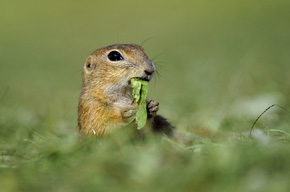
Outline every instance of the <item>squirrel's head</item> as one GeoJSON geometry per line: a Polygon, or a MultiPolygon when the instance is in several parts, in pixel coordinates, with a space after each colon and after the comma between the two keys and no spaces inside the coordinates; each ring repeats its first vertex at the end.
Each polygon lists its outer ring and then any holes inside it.
{"type": "Polygon", "coordinates": [[[155,65],[148,57],[145,53],[142,47],[132,44],[117,44],[102,48],[97,50],[91,55],[87,58],[84,67],[84,84],[90,86],[96,85],[98,87],[107,85],[100,85],[103,84],[109,84],[114,85],[121,84],[125,85],[130,83],[131,78],[139,78],[147,81],[151,80],[156,69],[155,65]]]}

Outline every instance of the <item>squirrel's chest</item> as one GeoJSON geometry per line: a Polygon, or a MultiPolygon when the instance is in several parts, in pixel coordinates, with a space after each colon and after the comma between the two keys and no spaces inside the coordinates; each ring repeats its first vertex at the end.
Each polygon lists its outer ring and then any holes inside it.
{"type": "Polygon", "coordinates": [[[126,84],[124,85],[120,84],[118,85],[109,85],[106,90],[107,102],[117,107],[121,107],[121,108],[128,105],[131,105],[133,100],[132,93],[132,89],[130,85],[126,84]]]}

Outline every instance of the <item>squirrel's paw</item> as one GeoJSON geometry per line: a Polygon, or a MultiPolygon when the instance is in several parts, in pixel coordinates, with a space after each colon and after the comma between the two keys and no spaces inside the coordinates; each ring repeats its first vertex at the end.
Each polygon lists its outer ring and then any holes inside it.
{"type": "Polygon", "coordinates": [[[137,110],[137,106],[135,106],[131,105],[127,107],[122,111],[122,115],[124,122],[128,123],[130,122],[135,118],[137,110]]]}
{"type": "Polygon", "coordinates": [[[147,114],[148,118],[154,117],[159,109],[159,102],[155,100],[150,100],[147,104],[147,114]]]}

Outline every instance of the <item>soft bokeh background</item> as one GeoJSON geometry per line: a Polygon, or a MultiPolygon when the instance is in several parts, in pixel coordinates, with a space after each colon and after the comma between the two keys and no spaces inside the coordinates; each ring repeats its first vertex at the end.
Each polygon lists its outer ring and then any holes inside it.
{"type": "MultiPolygon", "coordinates": [[[[10,173],[7,162],[13,162],[11,167],[17,167],[18,162],[33,160],[50,154],[50,150],[62,152],[68,145],[73,152],[77,142],[76,125],[78,96],[81,88],[83,63],[87,56],[98,48],[117,43],[129,43],[142,44],[150,58],[156,63],[159,73],[151,83],[148,96],[160,102],[160,113],[167,117],[177,128],[182,133],[189,137],[188,142],[194,144],[199,143],[200,136],[212,139],[214,134],[223,135],[224,140],[228,140],[230,135],[237,135],[247,132],[256,118],[269,106],[276,103],[289,109],[290,79],[290,5],[289,1],[274,1],[270,0],[260,1],[212,1],[206,0],[188,1],[184,0],[176,1],[142,1],[138,0],[118,1],[93,1],[89,0],[77,1],[60,0],[42,1],[30,0],[25,1],[11,0],[1,2],[0,11],[0,141],[3,166],[6,171],[6,189],[40,190],[51,189],[62,191],[61,184],[50,183],[56,188],[50,188],[44,185],[31,185],[39,177],[35,175],[23,183],[19,181],[29,175],[32,169],[43,169],[38,174],[51,174],[44,181],[59,175],[53,163],[56,159],[39,161],[47,166],[38,167],[33,164],[10,173]]],[[[185,151],[184,163],[177,154],[169,155],[168,149],[158,148],[153,143],[152,151],[145,153],[143,160],[146,166],[155,166],[160,165],[151,156],[167,154],[172,162],[166,165],[178,167],[171,174],[163,170],[169,176],[162,180],[155,179],[164,187],[174,179],[176,174],[192,174],[182,165],[186,162],[189,167],[194,166],[189,162],[199,162],[202,170],[192,169],[193,173],[206,175],[200,180],[195,180],[191,186],[177,180],[178,184],[199,189],[212,183],[207,174],[213,174],[214,186],[205,189],[224,189],[226,180],[216,181],[215,169],[227,169],[212,161],[203,164],[201,159],[185,151]]],[[[258,169],[246,174],[241,183],[240,173],[250,165],[236,160],[231,166],[241,165],[240,171],[226,172],[229,178],[233,177],[229,191],[239,186],[241,191],[278,189],[275,186],[285,187],[283,173],[278,175],[272,186],[268,181],[271,176],[258,169]],[[246,184],[259,177],[258,183],[246,184]]],[[[289,123],[289,114],[277,107],[273,107],[260,120],[256,126],[263,130],[280,129],[288,139],[289,123]]],[[[93,183],[102,183],[100,178],[88,181],[85,169],[93,166],[93,154],[84,152],[66,156],[56,161],[60,165],[65,158],[77,158],[85,153],[90,163],[82,171],[86,177],[76,183],[83,183],[84,188],[94,189],[93,183]]],[[[219,153],[215,151],[211,157],[226,158],[225,163],[230,161],[229,153],[237,151],[236,156],[241,156],[247,150],[243,148],[239,150],[232,148],[219,153]]],[[[265,162],[265,168],[273,163],[269,160],[281,152],[275,148],[271,157],[260,151],[262,155],[257,157],[256,162],[265,162]]],[[[157,174],[140,169],[138,173],[145,180],[138,183],[146,183],[146,178],[157,174]]],[[[128,145],[123,154],[132,154],[132,159],[138,157],[139,153],[133,154],[128,145]]],[[[69,166],[83,164],[77,160],[69,161],[69,166]]],[[[63,179],[64,189],[70,189],[68,180],[63,179]]],[[[106,175],[108,182],[117,183],[110,175],[106,175]]],[[[113,162],[116,157],[105,154],[106,158],[113,162]]],[[[104,166],[105,159],[96,162],[100,167],[104,166]]],[[[150,180],[149,184],[154,190],[157,184],[150,180]]],[[[123,182],[123,189],[128,189],[129,184],[123,182]]],[[[61,177],[69,168],[62,168],[61,177]]],[[[129,162],[126,158],[121,158],[121,162],[129,162]]],[[[282,159],[286,159],[290,156],[286,154],[282,159]]],[[[254,150],[250,155],[258,153],[254,150]]]]}

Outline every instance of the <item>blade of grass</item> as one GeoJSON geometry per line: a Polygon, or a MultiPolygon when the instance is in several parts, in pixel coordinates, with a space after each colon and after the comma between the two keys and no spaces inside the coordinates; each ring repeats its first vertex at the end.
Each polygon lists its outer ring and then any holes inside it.
{"type": "Polygon", "coordinates": [[[276,106],[289,113],[290,115],[290,111],[283,107],[277,104],[274,104],[270,106],[260,114],[254,122],[251,128],[249,136],[251,139],[251,135],[256,123],[257,123],[257,122],[263,115],[265,113],[270,109],[275,106],[276,106]]]}

